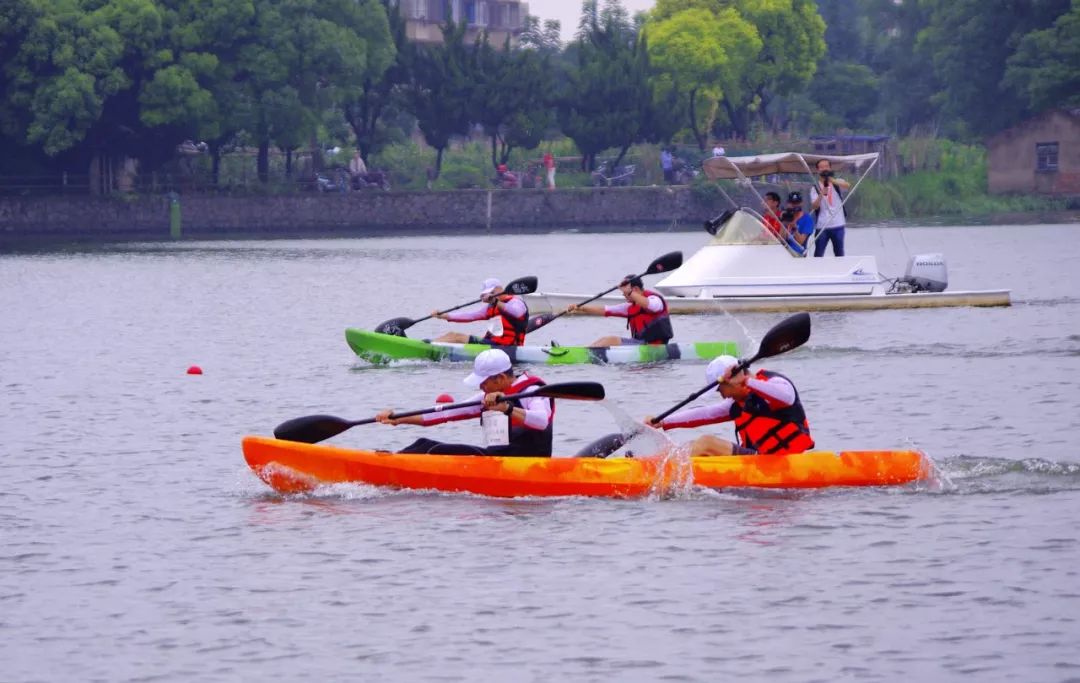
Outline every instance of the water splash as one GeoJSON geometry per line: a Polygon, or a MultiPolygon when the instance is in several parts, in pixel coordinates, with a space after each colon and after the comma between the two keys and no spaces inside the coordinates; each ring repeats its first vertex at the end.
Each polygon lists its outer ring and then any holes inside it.
{"type": "Polygon", "coordinates": [[[600,403],[610,414],[621,432],[629,437],[621,449],[624,456],[628,454],[656,454],[665,452],[674,446],[674,442],[663,432],[648,426],[632,417],[624,410],[611,400],[605,400],[600,403]]]}

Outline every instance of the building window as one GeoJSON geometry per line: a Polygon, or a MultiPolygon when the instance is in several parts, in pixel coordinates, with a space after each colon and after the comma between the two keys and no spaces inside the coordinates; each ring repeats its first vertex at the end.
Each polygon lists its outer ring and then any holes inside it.
{"type": "Polygon", "coordinates": [[[1036,143],[1036,150],[1037,164],[1036,171],[1058,171],[1058,149],[1059,145],[1056,141],[1051,143],[1036,143]]]}

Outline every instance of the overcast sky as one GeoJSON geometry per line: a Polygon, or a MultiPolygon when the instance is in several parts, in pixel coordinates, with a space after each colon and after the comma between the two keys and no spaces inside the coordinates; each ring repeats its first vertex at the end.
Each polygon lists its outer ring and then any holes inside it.
{"type": "MultiPolygon", "coordinates": [[[[562,35],[564,41],[570,40],[575,32],[581,13],[581,0],[529,0],[529,13],[539,17],[543,20],[554,19],[561,21],[562,35]]],[[[636,12],[652,8],[655,0],[623,0],[623,4],[632,15],[636,12]]]]}

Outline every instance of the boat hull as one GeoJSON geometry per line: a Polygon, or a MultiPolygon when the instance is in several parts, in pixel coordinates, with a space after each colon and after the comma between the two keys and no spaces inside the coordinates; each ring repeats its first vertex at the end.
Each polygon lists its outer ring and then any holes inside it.
{"type": "MultiPolygon", "coordinates": [[[[978,290],[970,291],[925,292],[897,294],[833,295],[805,296],[708,297],[665,297],[671,314],[715,314],[741,312],[834,311],[958,307],[991,307],[1010,306],[1010,290],[978,290]]],[[[536,293],[525,296],[531,312],[540,314],[564,309],[569,304],[579,302],[589,295],[560,293],[536,293]]],[[[613,305],[623,302],[622,297],[605,297],[597,300],[598,304],[613,305]]]]}
{"type": "MultiPolygon", "coordinates": [[[[737,345],[733,342],[699,342],[695,343],[658,345],[632,345],[613,347],[565,347],[535,346],[501,347],[511,358],[512,362],[552,365],[595,363],[642,363],[672,360],[709,360],[720,355],[738,356],[737,345]]],[[[363,330],[348,328],[345,334],[347,343],[358,356],[372,362],[381,363],[392,360],[415,359],[438,361],[471,361],[480,353],[493,347],[482,344],[455,344],[433,343],[363,330]]]]}
{"type": "Polygon", "coordinates": [[[579,496],[629,498],[657,495],[691,485],[710,488],[819,488],[837,486],[892,486],[929,479],[933,473],[927,458],[917,451],[887,451],[813,452],[784,456],[741,456],[692,458],[690,464],[673,458],[551,458],[396,454],[284,441],[250,435],[243,439],[243,452],[248,465],[266,483],[281,493],[300,493],[328,484],[354,483],[399,489],[427,490],[501,497],[579,496]]]}

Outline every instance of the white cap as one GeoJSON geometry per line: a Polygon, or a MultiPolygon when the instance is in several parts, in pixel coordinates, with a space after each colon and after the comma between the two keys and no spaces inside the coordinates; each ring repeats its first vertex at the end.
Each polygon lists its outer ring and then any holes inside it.
{"type": "Polygon", "coordinates": [[[474,371],[463,381],[466,385],[476,388],[485,380],[493,376],[504,373],[511,369],[511,360],[505,352],[499,349],[492,349],[481,352],[474,360],[474,371]]]}
{"type": "Polygon", "coordinates": [[[483,288],[480,294],[488,294],[492,292],[495,288],[500,287],[502,283],[499,279],[495,278],[488,278],[483,281],[483,288]]]}
{"type": "Polygon", "coordinates": [[[737,358],[727,355],[722,355],[713,359],[706,368],[706,375],[708,383],[717,383],[729,369],[740,363],[737,358]]]}

